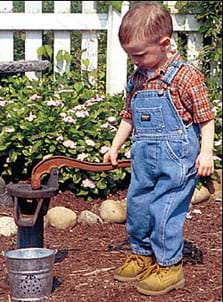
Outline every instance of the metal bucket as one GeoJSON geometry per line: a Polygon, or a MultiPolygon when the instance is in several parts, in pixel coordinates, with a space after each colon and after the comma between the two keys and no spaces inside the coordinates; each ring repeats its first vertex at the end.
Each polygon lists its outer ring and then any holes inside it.
{"type": "Polygon", "coordinates": [[[53,268],[55,255],[55,251],[53,250],[41,248],[25,248],[23,249],[19,249],[8,251],[5,254],[8,272],[9,284],[11,290],[11,294],[12,300],[19,301],[38,301],[48,297],[52,293],[53,277],[53,268]]]}

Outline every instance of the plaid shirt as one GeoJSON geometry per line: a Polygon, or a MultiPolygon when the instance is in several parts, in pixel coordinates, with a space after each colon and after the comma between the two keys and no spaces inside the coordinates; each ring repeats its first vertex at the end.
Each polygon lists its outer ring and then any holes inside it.
{"type": "Polygon", "coordinates": [[[133,72],[128,81],[126,101],[125,109],[121,112],[121,116],[126,119],[131,119],[131,99],[135,92],[139,90],[159,90],[160,88],[169,89],[173,103],[179,115],[182,119],[185,125],[192,123],[201,123],[210,120],[214,118],[208,98],[208,89],[204,82],[204,76],[194,66],[187,64],[181,67],[173,80],[170,87],[161,80],[166,71],[173,61],[182,61],[182,56],[177,52],[169,58],[166,63],[148,77],[148,69],[138,68],[133,72]]]}

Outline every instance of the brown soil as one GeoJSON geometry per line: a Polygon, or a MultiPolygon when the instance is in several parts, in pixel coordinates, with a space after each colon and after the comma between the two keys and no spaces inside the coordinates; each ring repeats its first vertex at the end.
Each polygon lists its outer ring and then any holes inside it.
{"type": "MultiPolygon", "coordinates": [[[[139,302],[147,301],[160,302],[202,302],[222,302],[222,203],[213,199],[208,201],[192,206],[191,210],[198,209],[201,213],[192,213],[192,219],[187,219],[184,230],[184,234],[185,240],[191,241],[197,248],[202,250],[203,254],[203,264],[195,263],[189,259],[184,258],[184,269],[186,281],[186,288],[170,292],[164,296],[154,297],[145,296],[136,292],[134,282],[126,283],[122,283],[113,280],[113,272],[115,268],[121,265],[124,258],[131,253],[127,240],[125,224],[115,224],[111,223],[101,224],[97,224],[92,226],[78,225],[72,229],[64,231],[57,230],[51,226],[45,229],[44,236],[44,246],[48,248],[62,250],[67,249],[68,253],[62,261],[54,263],[54,275],[61,284],[55,288],[48,300],[55,302],[139,302]]],[[[96,200],[93,202],[87,202],[81,199],[77,199],[71,192],[66,191],[58,195],[51,200],[50,207],[58,205],[65,206],[74,210],[78,213],[84,209],[94,210],[96,212],[101,200],[96,200]]],[[[16,237],[1,237],[0,249],[0,301],[5,302],[10,301],[8,288],[3,289],[2,285],[7,284],[7,273],[5,259],[2,252],[16,247],[16,237]]],[[[126,195],[126,189],[112,196],[113,199],[123,199],[126,195]]],[[[0,209],[0,215],[5,214],[12,215],[12,209],[0,209]]]]}

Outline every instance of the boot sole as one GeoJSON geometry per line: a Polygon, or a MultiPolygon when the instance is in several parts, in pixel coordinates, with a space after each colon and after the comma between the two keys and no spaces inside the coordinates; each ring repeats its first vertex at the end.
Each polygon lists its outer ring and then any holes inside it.
{"type": "Polygon", "coordinates": [[[136,281],[138,281],[138,278],[136,277],[132,277],[130,278],[117,275],[114,275],[114,279],[121,282],[136,281]]]}
{"type": "Polygon", "coordinates": [[[183,288],[185,284],[185,279],[181,280],[177,283],[161,291],[153,291],[147,290],[138,286],[136,287],[138,288],[136,288],[139,293],[146,295],[156,296],[163,295],[167,293],[172,290],[176,289],[183,288]]]}

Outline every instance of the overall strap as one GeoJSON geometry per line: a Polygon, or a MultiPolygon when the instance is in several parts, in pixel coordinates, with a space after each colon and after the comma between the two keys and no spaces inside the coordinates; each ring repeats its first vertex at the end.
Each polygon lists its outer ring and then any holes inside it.
{"type": "Polygon", "coordinates": [[[163,82],[167,84],[171,84],[171,83],[176,75],[180,68],[186,64],[185,62],[179,61],[174,61],[168,68],[163,78],[162,79],[163,82]]]}

